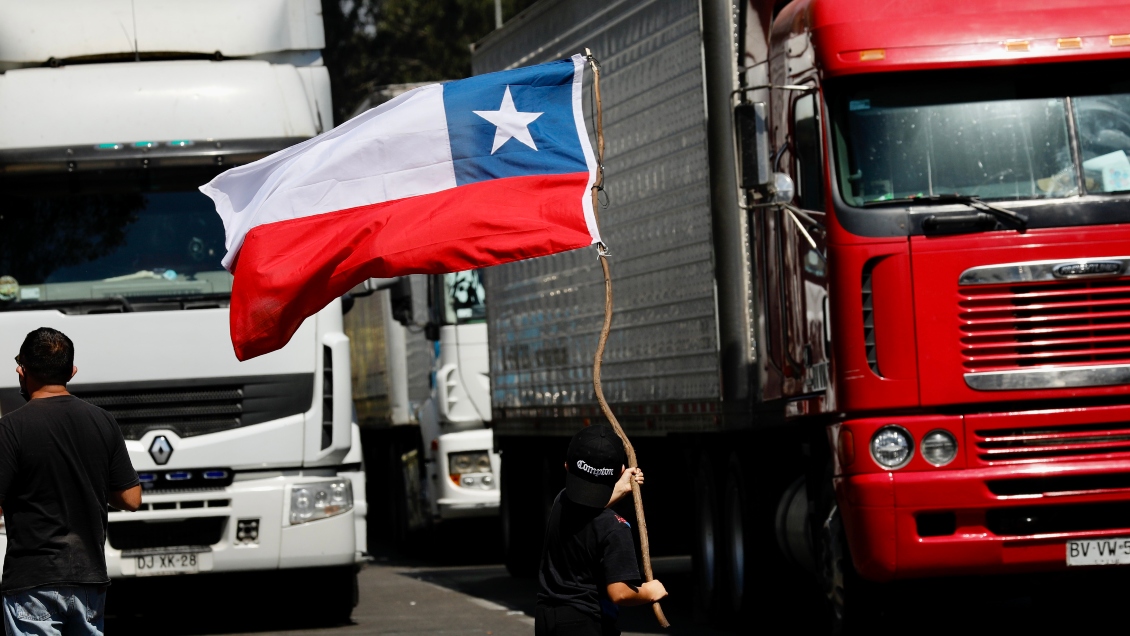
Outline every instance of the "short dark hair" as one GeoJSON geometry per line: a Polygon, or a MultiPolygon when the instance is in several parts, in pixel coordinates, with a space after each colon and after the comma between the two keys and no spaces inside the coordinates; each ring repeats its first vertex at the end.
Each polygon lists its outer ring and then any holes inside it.
{"type": "Polygon", "coordinates": [[[27,334],[19,352],[20,358],[19,363],[24,368],[24,372],[40,382],[47,384],[67,384],[72,376],[74,349],[72,341],[60,331],[46,327],[41,327],[27,334]]]}

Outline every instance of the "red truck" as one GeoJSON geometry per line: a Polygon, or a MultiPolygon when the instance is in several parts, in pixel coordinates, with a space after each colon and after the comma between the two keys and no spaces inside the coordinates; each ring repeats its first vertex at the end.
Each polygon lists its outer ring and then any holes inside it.
{"type": "MultiPolygon", "coordinates": [[[[688,521],[703,606],[740,612],[751,602],[753,573],[768,567],[767,546],[819,575],[841,621],[863,611],[876,584],[910,578],[1049,571],[1130,563],[1130,64],[1130,1],[1034,0],[851,2],[845,0],[609,2],[541,2],[476,46],[475,72],[558,57],[589,46],[602,61],[609,206],[601,215],[613,259],[618,315],[605,365],[605,387],[649,471],[649,517],[688,521]],[[668,512],[677,492],[681,482],[695,498],[694,514],[668,512]]],[[[597,414],[584,371],[601,302],[595,257],[565,255],[488,272],[495,438],[506,474],[537,469],[529,457],[556,457],[567,434],[597,414]]],[[[503,479],[502,504],[511,569],[527,569],[537,550],[519,535],[542,520],[510,503],[557,487],[551,470],[549,486],[503,479]]]]}

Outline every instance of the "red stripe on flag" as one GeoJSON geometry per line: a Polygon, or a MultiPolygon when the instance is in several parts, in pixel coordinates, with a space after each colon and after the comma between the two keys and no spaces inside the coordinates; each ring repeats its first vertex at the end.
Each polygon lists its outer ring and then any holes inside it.
{"type": "Polygon", "coordinates": [[[279,349],[287,343],[303,321],[367,278],[454,272],[562,252],[592,244],[582,209],[582,197],[587,195],[588,173],[503,178],[471,184],[435,193],[258,226],[248,232],[235,264],[230,317],[231,336],[237,357],[242,361],[279,349]]]}

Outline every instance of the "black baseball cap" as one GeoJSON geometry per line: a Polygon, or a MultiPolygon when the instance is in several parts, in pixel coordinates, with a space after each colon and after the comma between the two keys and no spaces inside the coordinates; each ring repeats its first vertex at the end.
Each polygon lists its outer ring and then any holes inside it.
{"type": "Polygon", "coordinates": [[[626,464],[626,456],[622,442],[610,425],[600,424],[587,427],[575,434],[571,440],[566,455],[567,469],[565,493],[570,500],[580,505],[597,508],[604,508],[610,499],[620,475],[620,468],[626,464]]]}

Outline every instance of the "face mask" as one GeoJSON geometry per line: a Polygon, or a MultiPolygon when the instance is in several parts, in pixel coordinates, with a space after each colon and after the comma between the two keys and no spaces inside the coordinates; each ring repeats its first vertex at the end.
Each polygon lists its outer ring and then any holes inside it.
{"type": "Polygon", "coordinates": [[[26,388],[24,379],[21,375],[19,381],[19,386],[20,388],[19,393],[22,398],[26,401],[30,402],[31,397],[26,388]]]}

